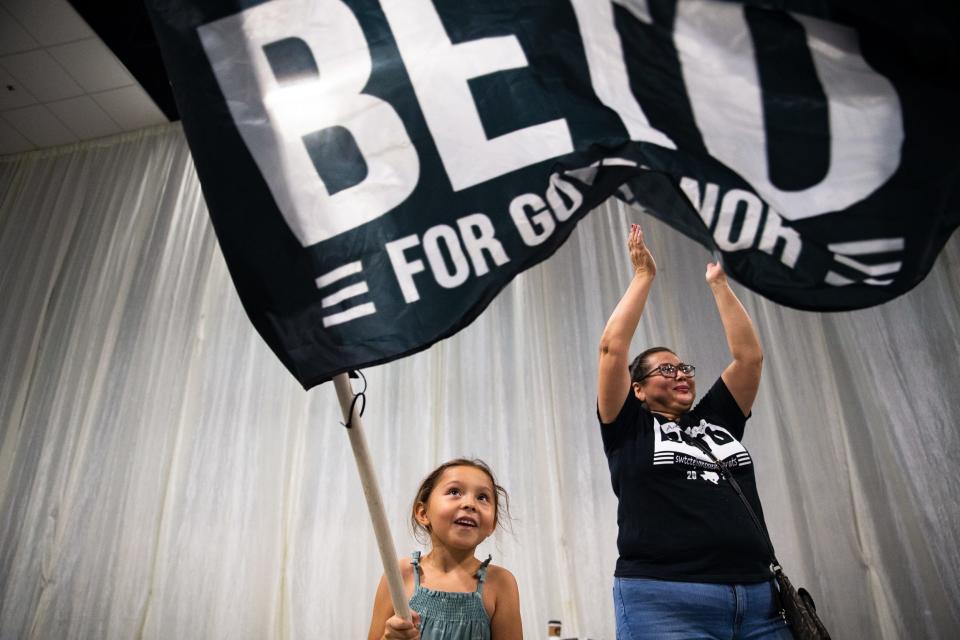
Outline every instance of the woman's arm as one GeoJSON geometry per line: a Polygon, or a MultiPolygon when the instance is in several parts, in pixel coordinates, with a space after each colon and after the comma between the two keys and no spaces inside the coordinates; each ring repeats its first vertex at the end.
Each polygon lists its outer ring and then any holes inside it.
{"type": "Polygon", "coordinates": [[[491,567],[494,571],[488,586],[493,588],[495,592],[495,609],[491,621],[491,640],[522,640],[523,635],[519,601],[519,592],[515,577],[507,570],[500,567],[491,567]]]}
{"type": "Polygon", "coordinates": [[[604,423],[612,422],[620,412],[631,385],[628,363],[630,344],[637,327],[656,273],[656,262],[646,245],[639,225],[633,224],[628,239],[628,247],[635,276],[609,318],[601,338],[599,349],[598,384],[597,392],[599,416],[604,423]]]}
{"type": "Polygon", "coordinates": [[[761,346],[754,327],[746,311],[730,287],[725,273],[719,263],[708,263],[705,277],[713,293],[733,360],[720,375],[745,417],[749,414],[757,394],[761,375],[763,355],[761,346]]]}

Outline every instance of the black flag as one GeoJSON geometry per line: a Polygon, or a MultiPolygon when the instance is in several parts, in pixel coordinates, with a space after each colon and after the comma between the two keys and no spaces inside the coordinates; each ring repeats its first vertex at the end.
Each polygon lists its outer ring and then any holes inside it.
{"type": "Polygon", "coordinates": [[[385,362],[424,348],[467,325],[517,273],[551,256],[585,213],[613,194],[638,205],[713,250],[721,251],[730,276],[766,297],[799,309],[844,310],[879,304],[913,288],[923,277],[959,222],[960,72],[950,22],[854,11],[819,2],[740,3],[705,0],[147,0],[215,229],[242,302],[259,332],[306,388],[355,367],[385,362]]]}

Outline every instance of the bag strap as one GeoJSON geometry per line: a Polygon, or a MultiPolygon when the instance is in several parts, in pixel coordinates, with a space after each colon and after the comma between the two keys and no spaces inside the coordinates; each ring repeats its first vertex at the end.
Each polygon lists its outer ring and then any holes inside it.
{"type": "Polygon", "coordinates": [[[712,451],[707,445],[697,438],[691,438],[693,445],[708,455],[717,465],[721,471],[721,474],[728,482],[736,492],[767,545],[771,557],[773,573],[778,573],[782,571],[779,563],[776,557],[773,545],[767,533],[736,480],[728,468],[712,451]]]}

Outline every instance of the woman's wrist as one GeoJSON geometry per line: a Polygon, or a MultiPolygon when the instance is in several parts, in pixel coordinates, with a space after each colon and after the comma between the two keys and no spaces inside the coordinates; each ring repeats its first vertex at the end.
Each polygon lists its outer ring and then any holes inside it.
{"type": "Polygon", "coordinates": [[[732,291],[726,278],[725,277],[709,282],[709,286],[715,295],[728,291],[732,291]]]}
{"type": "Polygon", "coordinates": [[[634,279],[637,279],[649,281],[653,281],[656,275],[655,271],[651,271],[643,268],[634,268],[634,279]]]}

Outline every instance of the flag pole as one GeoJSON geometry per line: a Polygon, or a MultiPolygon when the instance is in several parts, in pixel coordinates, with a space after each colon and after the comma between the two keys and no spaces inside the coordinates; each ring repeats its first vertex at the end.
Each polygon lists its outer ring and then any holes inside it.
{"type": "Polygon", "coordinates": [[[385,576],[394,609],[397,615],[408,621],[412,619],[405,594],[396,551],[392,538],[377,480],[363,432],[361,418],[353,404],[354,396],[353,389],[346,372],[334,376],[333,381],[344,418],[344,423],[348,425],[347,431],[362,485],[382,562],[385,576]]]}

